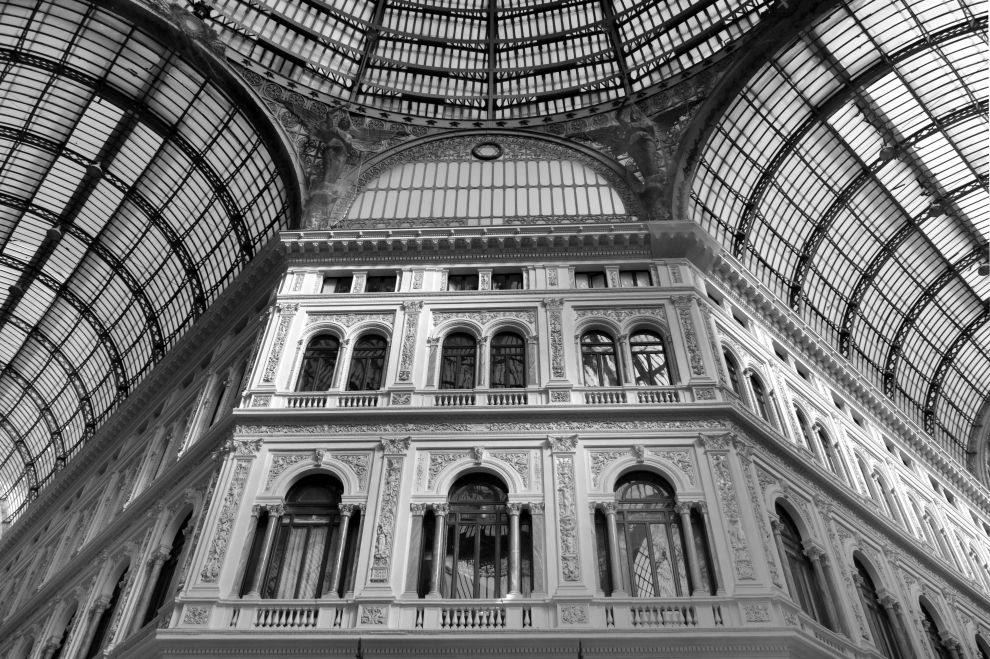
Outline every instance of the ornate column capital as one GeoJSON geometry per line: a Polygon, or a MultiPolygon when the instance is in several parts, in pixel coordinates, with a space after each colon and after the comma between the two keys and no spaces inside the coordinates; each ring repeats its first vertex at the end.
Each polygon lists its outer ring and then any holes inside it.
{"type": "Polygon", "coordinates": [[[274,504],[267,504],[265,507],[267,510],[270,517],[280,517],[285,514],[285,508],[284,504],[280,503],[274,504]]]}
{"type": "Polygon", "coordinates": [[[518,516],[522,511],[524,503],[518,502],[509,502],[506,504],[506,508],[510,516],[518,516]]]}
{"type": "Polygon", "coordinates": [[[355,504],[339,504],[340,512],[341,516],[346,517],[350,517],[354,513],[356,506],[355,504]]]}
{"type": "Polygon", "coordinates": [[[823,547],[812,540],[807,540],[803,542],[804,548],[804,553],[811,561],[820,561],[824,564],[827,560],[827,555],[823,547]]]}
{"type": "Polygon", "coordinates": [[[435,515],[440,517],[444,517],[448,515],[450,511],[450,505],[447,503],[434,503],[431,507],[435,515]]]}
{"type": "Polygon", "coordinates": [[[682,515],[689,515],[692,507],[690,502],[679,502],[675,504],[674,510],[677,514],[682,515]]]}
{"type": "Polygon", "coordinates": [[[106,596],[101,596],[94,601],[89,610],[90,615],[97,616],[103,613],[108,607],[110,602],[110,598],[106,596]]]}
{"type": "Polygon", "coordinates": [[[615,514],[617,510],[617,506],[616,502],[612,501],[607,501],[603,502],[600,502],[596,505],[607,515],[615,514]]]}
{"type": "Polygon", "coordinates": [[[897,612],[901,609],[899,602],[891,592],[886,590],[883,590],[878,593],[877,601],[886,609],[897,612]]]}
{"type": "Polygon", "coordinates": [[[410,510],[412,515],[417,516],[423,516],[428,508],[428,504],[424,503],[410,503],[410,510]]]}
{"type": "Polygon", "coordinates": [[[533,515],[543,515],[545,511],[545,505],[542,501],[540,502],[531,502],[528,504],[528,508],[532,516],[533,515]]]}

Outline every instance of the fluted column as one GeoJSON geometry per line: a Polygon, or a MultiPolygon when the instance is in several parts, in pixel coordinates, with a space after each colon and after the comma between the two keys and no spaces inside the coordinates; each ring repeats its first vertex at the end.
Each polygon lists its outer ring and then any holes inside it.
{"type": "Polygon", "coordinates": [[[675,510],[680,517],[682,527],[686,546],[686,552],[689,572],[691,580],[691,594],[694,595],[704,594],[701,589],[702,580],[701,576],[700,565],[690,514],[691,510],[691,503],[681,502],[676,505],[675,510]]]}
{"type": "Polygon", "coordinates": [[[266,527],[261,549],[258,555],[251,578],[251,587],[249,592],[245,594],[244,599],[260,599],[261,582],[273,543],[275,533],[280,522],[280,518],[284,512],[284,506],[280,504],[267,506],[268,516],[268,522],[266,527]]]}
{"type": "Polygon", "coordinates": [[[610,558],[609,565],[613,588],[611,597],[625,597],[629,595],[622,587],[623,583],[621,569],[621,563],[619,555],[619,548],[616,515],[617,505],[613,502],[606,502],[601,504],[601,507],[606,516],[610,558]]]}
{"type": "Polygon", "coordinates": [[[810,543],[804,550],[805,555],[810,559],[819,584],[824,591],[824,595],[823,599],[830,621],[834,627],[834,631],[840,631],[843,627],[842,622],[838,614],[833,597],[834,593],[824,568],[825,555],[824,550],[820,547],[810,543]]]}
{"type": "Polygon", "coordinates": [[[340,540],[338,544],[334,559],[330,588],[321,595],[321,598],[328,599],[339,599],[338,593],[343,565],[344,555],[348,538],[349,522],[355,508],[354,504],[340,504],[340,511],[341,516],[340,527],[340,540]]]}
{"type": "Polygon", "coordinates": [[[901,606],[891,594],[887,593],[883,593],[878,596],[878,601],[887,613],[895,632],[893,635],[893,639],[897,646],[901,656],[905,659],[914,659],[915,655],[910,642],[906,624],[901,606]]]}
{"type": "Polygon", "coordinates": [[[506,505],[510,520],[509,527],[509,590],[507,597],[511,598],[520,596],[521,566],[520,533],[520,515],[522,508],[522,503],[511,502],[506,505]]]}
{"type": "Polygon", "coordinates": [[[441,599],[440,590],[444,559],[444,540],[446,528],[446,518],[449,513],[449,504],[433,504],[433,510],[435,518],[435,523],[433,547],[433,571],[431,578],[430,590],[427,596],[430,599],[441,599]]]}
{"type": "Polygon", "coordinates": [[[88,616],[86,621],[85,632],[78,647],[82,653],[86,653],[93,640],[100,617],[109,605],[110,601],[109,597],[104,596],[97,599],[91,606],[88,612],[88,616]]]}
{"type": "Polygon", "coordinates": [[[146,611],[150,603],[154,588],[160,575],[164,562],[168,559],[170,552],[169,547],[159,547],[152,555],[147,562],[148,572],[145,581],[145,585],[141,592],[135,612],[132,631],[140,629],[146,616],[146,611]]]}

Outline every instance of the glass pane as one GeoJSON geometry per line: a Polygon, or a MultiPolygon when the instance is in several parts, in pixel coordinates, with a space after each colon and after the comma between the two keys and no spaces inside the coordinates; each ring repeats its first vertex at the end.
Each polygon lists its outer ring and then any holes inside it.
{"type": "MultiPolygon", "coordinates": [[[[628,538],[628,560],[631,570],[631,595],[638,597],[654,597],[657,593],[654,581],[654,573],[653,560],[650,554],[651,540],[647,524],[626,524],[626,534],[628,538]]],[[[662,545],[666,545],[665,539],[662,545]]]]}

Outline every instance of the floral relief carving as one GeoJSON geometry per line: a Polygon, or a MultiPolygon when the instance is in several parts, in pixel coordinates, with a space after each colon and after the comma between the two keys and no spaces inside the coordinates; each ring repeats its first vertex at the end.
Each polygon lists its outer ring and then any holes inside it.
{"type": "Polygon", "coordinates": [[[391,398],[390,405],[410,405],[411,403],[412,394],[409,392],[394,392],[391,394],[391,398]]]}
{"type": "Polygon", "coordinates": [[[438,475],[450,464],[466,457],[466,453],[462,451],[458,452],[430,453],[427,481],[426,485],[428,489],[432,489],[438,475]]]}
{"type": "Polygon", "coordinates": [[[566,390],[550,390],[550,396],[551,402],[560,403],[568,403],[571,399],[571,395],[570,391],[566,390]]]}
{"type": "Polygon", "coordinates": [[[388,582],[393,546],[393,537],[395,529],[395,519],[398,503],[399,485],[404,457],[398,456],[391,456],[386,458],[384,483],[380,509],[376,528],[374,552],[370,580],[375,583],[388,582]]]}
{"type": "Polygon", "coordinates": [[[764,515],[758,491],[747,471],[746,484],[752,506],[754,510],[759,532],[761,537],[764,554],[766,556],[772,583],[778,587],[783,588],[784,584],[782,582],[775,557],[777,553],[771,533],[764,515]]]}
{"type": "Polygon", "coordinates": [[[404,454],[408,451],[411,441],[411,437],[405,436],[407,437],[392,437],[394,438],[384,437],[381,438],[381,445],[383,450],[386,455],[392,454],[397,455],[404,454]]]}
{"type": "Polygon", "coordinates": [[[230,485],[224,497],[220,513],[210,545],[205,565],[201,571],[200,576],[203,582],[211,583],[216,582],[226,553],[236,514],[244,489],[251,461],[240,459],[236,461],[230,485]]]}
{"type": "Polygon", "coordinates": [[[577,516],[574,457],[568,454],[554,455],[554,465],[559,531],[559,545],[561,556],[561,567],[563,581],[579,581],[581,577],[577,539],[577,516]]]}
{"type": "Polygon", "coordinates": [[[694,390],[694,396],[696,400],[716,400],[715,390],[710,387],[695,387],[694,390]]]}
{"type": "Polygon", "coordinates": [[[281,473],[291,466],[301,461],[305,458],[305,454],[301,453],[296,453],[292,454],[275,454],[272,459],[271,464],[266,481],[265,489],[269,490],[271,486],[281,473]]]}
{"type": "Polygon", "coordinates": [[[369,482],[370,462],[370,456],[364,453],[358,454],[342,454],[332,453],[330,458],[346,465],[354,474],[358,480],[359,487],[362,492],[367,490],[369,482]]]}
{"type": "Polygon", "coordinates": [[[682,283],[683,279],[679,265],[674,264],[669,266],[671,277],[673,283],[682,283]]]}
{"type": "Polygon", "coordinates": [[[717,344],[713,330],[714,326],[710,306],[705,302],[700,305],[706,326],[709,342],[709,346],[714,357],[718,381],[723,385],[727,385],[728,381],[722,365],[721,351],[717,344]]]}
{"type": "Polygon", "coordinates": [[[272,399],[272,394],[254,394],[251,401],[251,407],[258,408],[263,408],[270,407],[272,399]]]}
{"type": "Polygon", "coordinates": [[[695,328],[691,315],[691,298],[687,296],[675,298],[675,306],[685,339],[685,344],[688,351],[689,362],[691,366],[692,374],[700,376],[705,374],[705,369],[695,328]]]}
{"type": "Polygon", "coordinates": [[[183,621],[185,624],[198,625],[205,625],[208,621],[210,609],[206,607],[199,607],[191,606],[186,609],[184,614],[183,621]]]}
{"type": "Polygon", "coordinates": [[[303,282],[305,277],[303,273],[296,273],[293,278],[291,289],[292,292],[299,292],[302,288],[303,282]]]}
{"type": "Polygon", "coordinates": [[[358,312],[352,313],[316,313],[308,315],[306,325],[309,326],[319,323],[333,323],[345,327],[350,327],[359,323],[373,321],[381,322],[391,325],[394,323],[394,312],[379,313],[371,312],[364,313],[358,312]]]}
{"type": "Polygon", "coordinates": [[[628,450],[617,450],[615,451],[593,451],[589,452],[591,465],[592,481],[592,488],[597,489],[600,485],[601,473],[611,464],[617,460],[629,454],[628,450]]]}
{"type": "Polygon", "coordinates": [[[556,288],[558,285],[558,270],[556,266],[551,266],[546,269],[548,286],[556,288]]]}
{"type": "Polygon", "coordinates": [[[562,309],[563,301],[559,298],[549,298],[544,300],[548,313],[549,332],[551,356],[551,370],[553,378],[565,378],[565,369],[563,351],[563,320],[562,309]]]}
{"type": "Polygon", "coordinates": [[[547,440],[549,448],[554,452],[574,452],[576,449],[578,441],[578,435],[550,435],[547,440]]]}
{"type": "Polygon", "coordinates": [[[659,458],[675,465],[687,478],[689,484],[695,485],[695,470],[694,461],[691,452],[687,450],[655,450],[651,452],[659,458]]]}
{"type": "Polygon", "coordinates": [[[493,451],[490,456],[507,464],[519,475],[524,487],[528,489],[530,485],[530,452],[493,451]]]}
{"type": "Polygon", "coordinates": [[[744,604],[744,610],[745,620],[748,622],[770,622],[770,615],[769,608],[764,604],[744,604]]]}
{"type": "Polygon", "coordinates": [[[565,605],[560,607],[560,619],[563,624],[584,624],[588,622],[588,615],[587,608],[582,605],[565,605]]]}
{"type": "Polygon", "coordinates": [[[420,290],[423,286],[424,276],[424,272],[421,270],[414,271],[412,288],[415,290],[420,290]]]}
{"type": "Polygon", "coordinates": [[[294,304],[290,304],[282,307],[271,351],[263,374],[262,381],[266,383],[270,383],[274,381],[275,376],[293,316],[298,309],[298,305],[294,304]]]}
{"type": "Polygon", "coordinates": [[[383,625],[386,623],[385,608],[381,606],[361,606],[361,616],[360,620],[362,624],[383,625]]]}
{"type": "Polygon", "coordinates": [[[406,314],[405,329],[401,351],[398,380],[403,383],[411,380],[411,372],[415,355],[415,341],[418,323],[423,305],[422,301],[408,301],[403,303],[403,308],[406,314]]]}
{"type": "Polygon", "coordinates": [[[620,323],[631,318],[644,317],[651,317],[665,322],[665,315],[662,307],[631,307],[629,308],[588,308],[575,310],[577,319],[582,320],[588,318],[606,318],[614,321],[620,323]]]}
{"type": "MultiPolygon", "coordinates": [[[[538,432],[581,431],[621,431],[656,430],[661,431],[678,430],[689,431],[712,430],[726,430],[724,422],[708,419],[679,421],[651,420],[616,420],[505,422],[463,423],[436,422],[428,423],[350,424],[346,423],[334,424],[323,423],[303,424],[246,424],[235,427],[238,434],[272,435],[356,435],[396,433],[481,432],[507,432],[530,431],[538,432]]],[[[705,435],[706,441],[721,441],[710,435],[705,435]]]]}
{"type": "Polygon", "coordinates": [[[497,320],[508,319],[521,321],[531,328],[535,328],[536,316],[535,310],[529,309],[518,309],[520,310],[478,311],[433,311],[432,316],[432,322],[434,327],[453,320],[470,320],[484,327],[497,320]]]}
{"type": "Polygon", "coordinates": [[[753,562],[749,551],[747,538],[743,528],[740,510],[734,483],[729,470],[727,453],[713,453],[709,455],[715,474],[719,496],[726,522],[729,542],[732,551],[736,574],[740,580],[752,580],[756,578],[753,562]]]}

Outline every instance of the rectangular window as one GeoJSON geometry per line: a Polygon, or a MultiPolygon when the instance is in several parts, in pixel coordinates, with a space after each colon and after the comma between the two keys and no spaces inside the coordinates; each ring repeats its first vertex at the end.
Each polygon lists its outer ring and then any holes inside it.
{"type": "Polygon", "coordinates": [[[494,273],[492,276],[492,290],[523,290],[523,278],[521,273],[494,273]]]}
{"type": "Polygon", "coordinates": [[[620,287],[647,287],[652,286],[652,282],[650,274],[648,270],[621,270],[619,274],[620,287]]]}
{"type": "Polygon", "coordinates": [[[366,281],[366,292],[370,293],[387,292],[394,292],[396,289],[397,277],[394,275],[387,275],[383,276],[369,276],[366,281]]]}
{"type": "Polygon", "coordinates": [[[579,272],[575,274],[575,281],[577,289],[602,288],[606,288],[606,276],[604,272],[579,272]]]}
{"type": "Polygon", "coordinates": [[[352,285],[352,276],[335,276],[333,277],[324,277],[321,292],[325,294],[332,293],[350,293],[352,285]]]}
{"type": "Polygon", "coordinates": [[[448,279],[447,291],[457,291],[478,290],[478,274],[449,274],[448,279]]]}

